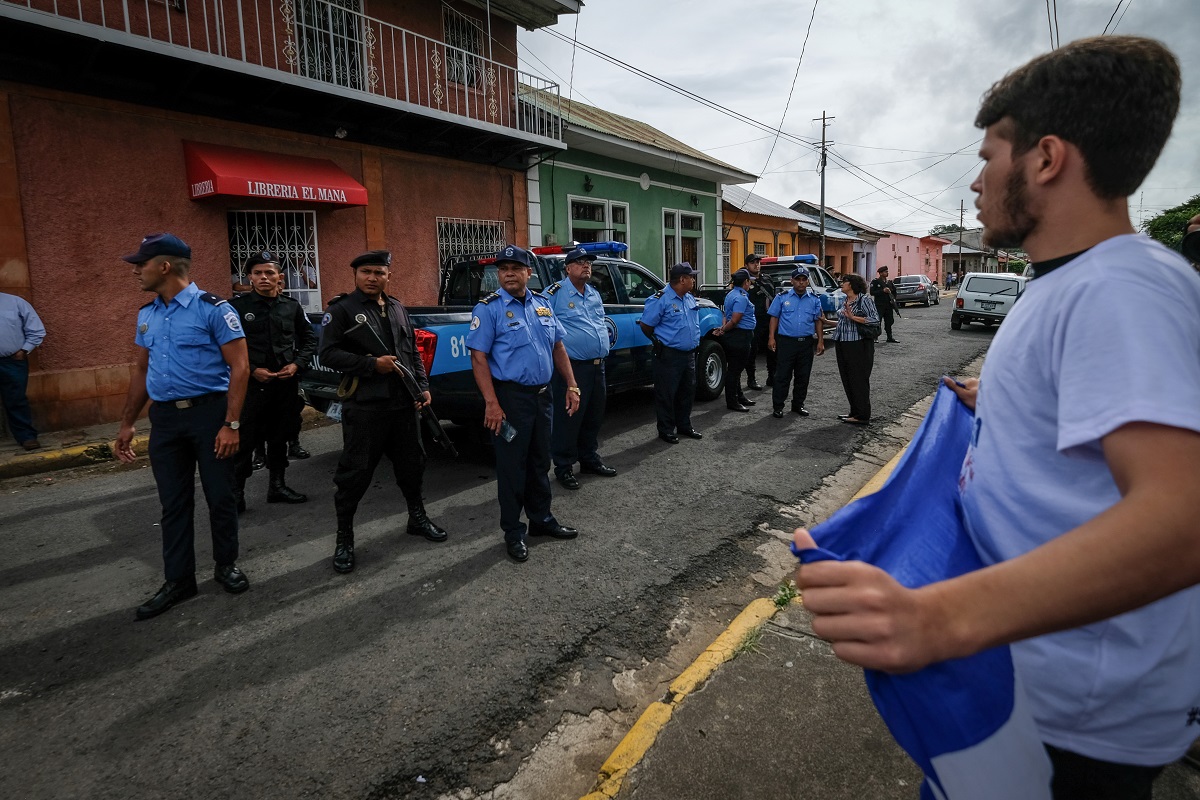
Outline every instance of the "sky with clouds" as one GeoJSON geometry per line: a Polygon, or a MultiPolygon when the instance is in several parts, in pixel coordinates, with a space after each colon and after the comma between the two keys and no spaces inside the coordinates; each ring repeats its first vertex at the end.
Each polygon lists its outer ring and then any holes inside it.
{"type": "MultiPolygon", "coordinates": [[[[978,169],[977,144],[982,134],[972,124],[981,95],[998,77],[1052,47],[1045,0],[817,0],[815,15],[813,0],[588,0],[580,16],[564,15],[554,30],[734,111],[805,140],[820,140],[822,111],[836,118],[827,130],[832,145],[826,184],[826,203],[872,226],[918,235],[939,223],[958,223],[960,201],[966,201],[966,227],[974,227],[973,193],[967,188],[978,169]],[[810,17],[813,26],[801,61],[801,50],[810,17]],[[795,89],[784,115],[794,77],[795,89]]],[[[608,63],[544,31],[519,32],[522,68],[560,82],[562,94],[646,122],[712,156],[760,177],[754,194],[787,206],[798,199],[819,200],[818,157],[813,149],[714,111],[608,63]]],[[[1152,36],[1166,43],[1181,60],[1184,82],[1183,104],[1170,142],[1130,207],[1135,223],[1200,193],[1200,0],[1122,0],[1114,21],[1117,33],[1152,36]]],[[[1100,34],[1118,6],[1117,0],[1056,0],[1059,42],[1100,34]]]]}

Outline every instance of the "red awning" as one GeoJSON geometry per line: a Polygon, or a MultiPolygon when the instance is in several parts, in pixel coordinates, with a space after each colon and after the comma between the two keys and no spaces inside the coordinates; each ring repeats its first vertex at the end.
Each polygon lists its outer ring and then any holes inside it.
{"type": "Polygon", "coordinates": [[[368,205],[367,189],[329,160],[277,154],[220,145],[183,142],[190,199],[197,200],[209,196],[220,195],[356,206],[368,205]]]}

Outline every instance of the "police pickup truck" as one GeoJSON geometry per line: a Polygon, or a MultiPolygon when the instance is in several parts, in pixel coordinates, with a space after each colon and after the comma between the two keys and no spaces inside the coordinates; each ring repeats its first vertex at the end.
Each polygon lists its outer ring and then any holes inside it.
{"type": "MultiPolygon", "coordinates": [[[[810,272],[809,288],[821,298],[823,312],[826,320],[836,322],[836,312],[845,304],[846,296],[835,279],[824,268],[817,266],[818,260],[817,255],[807,254],[790,256],[762,257],[760,261],[762,273],[769,275],[774,281],[780,292],[791,288],[790,278],[792,271],[799,266],[803,266],[810,272]]],[[[700,288],[699,294],[722,308],[729,286],[707,285],[700,288]]]]}
{"type": "MultiPolygon", "coordinates": [[[[499,287],[494,255],[458,256],[443,265],[438,305],[407,307],[416,330],[416,342],[429,378],[432,405],[438,416],[463,425],[477,425],[484,414],[484,403],[474,381],[466,339],[474,305],[499,287]]],[[[638,326],[646,300],[666,285],[648,269],[624,257],[629,247],[614,241],[578,245],[596,256],[591,281],[603,300],[611,350],[606,362],[606,377],[609,392],[652,384],[652,344],[638,326]]],[[[713,400],[722,394],[727,370],[723,348],[711,332],[722,324],[722,311],[711,301],[699,297],[701,336],[697,366],[697,399],[713,400]]],[[[301,385],[311,406],[332,416],[339,416],[337,388],[341,375],[315,362],[302,376],[301,385]]],[[[537,291],[565,278],[564,257],[570,246],[533,247],[534,269],[527,288],[537,291]]],[[[319,330],[320,314],[311,314],[310,319],[319,330]]]]}

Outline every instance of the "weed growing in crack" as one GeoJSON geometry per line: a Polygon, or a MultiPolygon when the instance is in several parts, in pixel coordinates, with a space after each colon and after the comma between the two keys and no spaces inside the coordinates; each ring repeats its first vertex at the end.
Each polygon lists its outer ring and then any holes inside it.
{"type": "Polygon", "coordinates": [[[790,579],[779,585],[772,599],[776,607],[781,609],[787,607],[799,594],[798,589],[794,581],[790,579]]]}
{"type": "Polygon", "coordinates": [[[750,653],[761,653],[759,645],[762,635],[762,631],[761,627],[757,627],[747,633],[743,639],[735,649],[733,653],[733,658],[750,653]]]}

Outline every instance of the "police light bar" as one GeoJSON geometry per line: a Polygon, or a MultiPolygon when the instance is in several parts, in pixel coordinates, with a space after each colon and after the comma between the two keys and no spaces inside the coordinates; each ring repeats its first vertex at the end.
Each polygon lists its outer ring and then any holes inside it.
{"type": "Polygon", "coordinates": [[[807,254],[799,255],[776,257],[762,257],[760,263],[763,264],[785,264],[792,263],[812,265],[817,265],[819,262],[817,255],[807,254]]]}
{"type": "Polygon", "coordinates": [[[575,249],[581,249],[590,255],[601,256],[623,257],[630,247],[625,243],[610,241],[603,242],[593,242],[578,244],[545,246],[532,248],[531,252],[537,255],[563,255],[575,249]]]}

